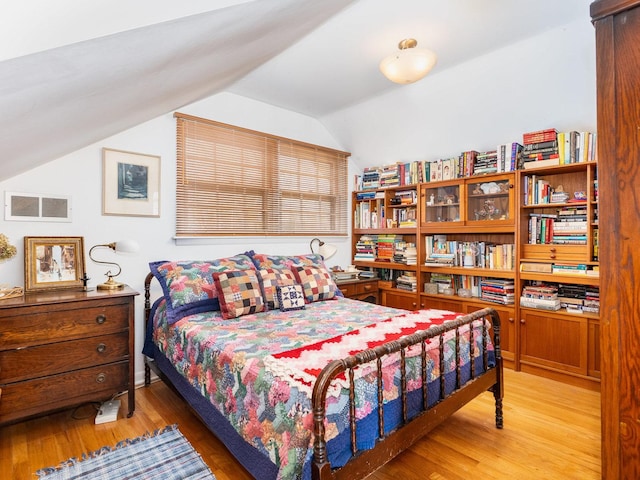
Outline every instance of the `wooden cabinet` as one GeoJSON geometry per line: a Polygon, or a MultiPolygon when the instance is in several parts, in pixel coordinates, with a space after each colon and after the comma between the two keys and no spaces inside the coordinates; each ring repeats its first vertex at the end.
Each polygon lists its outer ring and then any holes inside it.
{"type": "Polygon", "coordinates": [[[116,293],[61,291],[32,294],[0,302],[0,425],[86,402],[108,400],[113,394],[128,390],[128,416],[132,415],[135,407],[134,360],[134,298],[137,292],[127,288],[116,293]]]}
{"type": "Polygon", "coordinates": [[[377,304],[379,303],[378,280],[376,279],[353,279],[351,280],[336,281],[336,283],[345,297],[358,300],[377,304]]]}
{"type": "Polygon", "coordinates": [[[638,170],[640,155],[640,136],[637,129],[640,124],[640,58],[637,47],[640,43],[640,0],[600,0],[591,3],[591,12],[596,34],[596,57],[598,148],[600,199],[600,216],[606,227],[600,230],[601,298],[601,322],[599,332],[601,338],[602,418],[602,479],[640,479],[640,463],[637,456],[640,451],[640,402],[637,393],[640,364],[640,324],[638,310],[640,262],[637,241],[640,236],[640,207],[637,193],[640,189],[640,177],[638,170]]]}
{"type": "Polygon", "coordinates": [[[537,301],[535,291],[548,288],[557,292],[557,304],[551,311],[543,306],[537,309],[519,302],[519,362],[522,370],[562,379],[578,385],[594,388],[599,386],[598,360],[594,357],[599,354],[598,337],[599,311],[588,312],[597,301],[588,300],[599,296],[598,255],[594,243],[599,225],[596,186],[598,165],[595,161],[518,171],[521,196],[519,234],[519,259],[518,292],[532,291],[532,304],[537,301]],[[565,306],[571,304],[577,305],[570,314],[565,306]],[[554,197],[551,192],[565,191],[554,197]]]}
{"type": "Polygon", "coordinates": [[[381,287],[381,303],[386,306],[396,308],[410,310],[415,310],[419,309],[416,294],[409,292],[402,292],[397,289],[381,287]]]}

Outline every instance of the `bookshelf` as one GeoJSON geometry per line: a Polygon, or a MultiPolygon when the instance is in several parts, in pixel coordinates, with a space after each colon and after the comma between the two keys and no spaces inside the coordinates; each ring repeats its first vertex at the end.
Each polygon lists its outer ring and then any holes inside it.
{"type": "MultiPolygon", "coordinates": [[[[353,192],[353,230],[352,241],[353,263],[361,270],[374,270],[378,276],[381,302],[385,305],[412,310],[419,308],[417,301],[417,231],[420,218],[417,183],[380,188],[368,188],[353,192]]],[[[385,178],[392,176],[387,172],[385,178]]]]}
{"type": "Polygon", "coordinates": [[[517,171],[520,190],[518,263],[517,290],[519,296],[519,366],[521,370],[562,379],[568,374],[574,383],[593,388],[594,380],[599,379],[599,271],[597,238],[599,224],[598,219],[597,162],[582,162],[517,171]]]}
{"type": "MultiPolygon", "coordinates": [[[[354,220],[353,241],[354,263],[361,269],[375,270],[379,277],[379,296],[381,304],[404,309],[436,308],[467,313],[487,307],[495,308],[501,319],[502,350],[506,364],[513,368],[598,390],[600,377],[599,268],[599,201],[597,164],[594,160],[559,164],[571,157],[573,147],[564,149],[564,160],[552,153],[550,158],[519,163],[520,170],[470,175],[463,158],[494,158],[487,152],[463,152],[457,163],[454,159],[418,164],[410,169],[417,183],[353,192],[354,220]],[[540,286],[555,288],[552,305],[535,304],[533,291],[540,286]],[[411,209],[412,224],[400,228],[395,210],[411,209]],[[408,245],[412,251],[409,261],[394,254],[408,245]],[[445,180],[442,174],[446,161],[453,175],[445,180]],[[362,218],[362,212],[375,212],[375,222],[362,218]],[[358,257],[359,248],[366,252],[364,257],[358,257]],[[525,290],[529,298],[521,302],[525,290]]],[[[506,144],[496,158],[507,166],[510,150],[518,166],[520,144],[506,144]]],[[[537,146],[524,151],[536,153],[537,146]]],[[[491,168],[485,161],[481,169],[491,168]]],[[[555,135],[551,128],[545,135],[555,135]]]]}

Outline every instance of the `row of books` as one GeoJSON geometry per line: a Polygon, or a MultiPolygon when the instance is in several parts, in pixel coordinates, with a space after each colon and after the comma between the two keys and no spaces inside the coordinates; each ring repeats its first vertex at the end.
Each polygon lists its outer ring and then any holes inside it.
{"type": "Polygon", "coordinates": [[[534,282],[523,287],[520,302],[520,306],[545,310],[557,311],[563,308],[570,313],[581,313],[586,312],[599,313],[599,288],[595,286],[589,286],[569,284],[556,284],[545,282],[534,282]]]}
{"type": "Polygon", "coordinates": [[[599,266],[590,266],[586,264],[574,264],[558,262],[554,263],[530,262],[520,262],[520,272],[526,272],[565,275],[572,275],[599,276],[599,266]]]}
{"type": "Polygon", "coordinates": [[[417,262],[417,252],[415,243],[405,241],[402,235],[392,234],[379,234],[377,235],[363,235],[357,240],[355,248],[354,261],[364,261],[391,262],[409,265],[415,265],[417,262]]]}
{"type": "Polygon", "coordinates": [[[486,301],[507,305],[514,304],[515,296],[515,286],[513,280],[487,277],[449,274],[435,272],[431,274],[430,283],[425,286],[425,292],[430,293],[429,285],[435,285],[437,289],[437,293],[441,294],[447,289],[452,289],[456,293],[461,289],[469,290],[472,297],[480,298],[486,301]]]}
{"type": "Polygon", "coordinates": [[[396,278],[395,282],[398,289],[406,291],[415,292],[417,291],[417,278],[415,272],[408,271],[404,271],[401,275],[396,278]]]}
{"type": "Polygon", "coordinates": [[[587,232],[588,228],[587,211],[586,207],[564,207],[557,210],[557,214],[533,212],[529,214],[528,235],[528,244],[567,244],[586,245],[587,241],[587,232]]]}
{"type": "Polygon", "coordinates": [[[401,161],[377,167],[366,167],[361,175],[356,175],[354,190],[365,190],[392,187],[468,177],[478,175],[515,171],[517,169],[530,168],[592,161],[596,161],[596,133],[575,131],[559,132],[554,128],[523,133],[522,143],[508,142],[486,151],[472,150],[465,151],[456,156],[432,160],[419,160],[408,162],[401,161]]]}
{"type": "Polygon", "coordinates": [[[515,244],[498,244],[482,241],[468,241],[468,242],[448,240],[446,235],[427,235],[425,239],[425,265],[432,266],[449,266],[475,268],[483,268],[505,270],[513,270],[515,259],[515,244]]]}

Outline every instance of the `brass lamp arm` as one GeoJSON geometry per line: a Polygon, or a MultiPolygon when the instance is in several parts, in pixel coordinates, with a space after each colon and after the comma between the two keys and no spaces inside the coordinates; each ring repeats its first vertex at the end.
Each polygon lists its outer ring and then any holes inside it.
{"type": "Polygon", "coordinates": [[[110,248],[115,251],[115,246],[116,246],[115,242],[108,244],[104,244],[94,245],[89,251],[89,256],[93,262],[100,264],[116,266],[118,269],[117,273],[111,275],[111,270],[107,271],[106,276],[110,277],[114,277],[118,276],[121,272],[121,268],[119,264],[115,262],[112,262],[96,260],[92,255],[93,250],[98,247],[105,247],[110,248]]]}

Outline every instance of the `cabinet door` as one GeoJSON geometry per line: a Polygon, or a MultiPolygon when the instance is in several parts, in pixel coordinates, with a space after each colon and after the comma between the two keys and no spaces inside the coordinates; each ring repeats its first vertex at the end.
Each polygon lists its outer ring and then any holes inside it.
{"type": "Polygon", "coordinates": [[[463,313],[462,306],[460,301],[450,300],[441,298],[431,297],[422,297],[422,301],[421,308],[435,309],[446,310],[456,312],[463,313]]]}
{"type": "Polygon", "coordinates": [[[520,358],[521,364],[527,364],[569,372],[581,375],[587,375],[587,357],[588,331],[586,319],[576,316],[555,314],[522,309],[521,313],[520,338],[520,358]]]}
{"type": "Polygon", "coordinates": [[[513,225],[515,217],[514,211],[515,199],[514,179],[512,174],[491,177],[481,180],[473,181],[469,181],[466,186],[466,216],[465,220],[467,225],[513,225]]]}
{"type": "Polygon", "coordinates": [[[414,294],[405,294],[382,290],[382,304],[389,307],[404,309],[409,310],[416,310],[418,307],[417,300],[417,296],[414,294]]]}
{"type": "Polygon", "coordinates": [[[439,229],[446,229],[464,224],[464,219],[461,215],[464,210],[463,204],[464,200],[464,185],[458,182],[440,182],[436,185],[426,184],[422,186],[420,200],[422,203],[422,215],[421,222],[422,226],[428,226],[439,229]]]}
{"type": "MultiPolygon", "coordinates": [[[[497,305],[495,306],[490,306],[496,310],[500,318],[500,335],[502,356],[505,360],[514,361],[515,357],[515,352],[516,336],[514,318],[514,309],[503,308],[497,305]]],[[[475,304],[465,304],[464,313],[470,313],[487,307],[487,305],[475,304]]]]}

